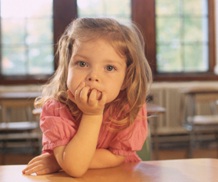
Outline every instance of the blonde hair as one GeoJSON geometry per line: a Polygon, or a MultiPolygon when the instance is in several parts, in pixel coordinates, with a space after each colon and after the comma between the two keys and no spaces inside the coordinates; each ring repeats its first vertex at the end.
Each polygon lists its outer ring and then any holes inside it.
{"type": "Polygon", "coordinates": [[[42,107],[45,102],[49,99],[54,98],[66,104],[69,108],[76,119],[80,119],[82,113],[76,106],[74,103],[67,99],[67,95],[66,93],[67,87],[66,83],[68,72],[68,66],[73,50],[73,45],[75,40],[86,41],[94,39],[102,38],[108,41],[118,52],[121,56],[125,56],[126,58],[127,69],[124,81],[124,90],[121,90],[117,98],[105,107],[113,114],[110,119],[110,120],[114,126],[126,127],[132,124],[135,119],[140,108],[145,103],[146,99],[152,79],[152,74],[147,60],[144,54],[144,40],[138,28],[133,24],[130,26],[124,25],[113,19],[107,18],[78,18],[71,23],[66,29],[59,41],[58,46],[57,54],[59,57],[59,65],[55,73],[48,83],[43,87],[42,96],[35,101],[35,105],[38,107],[42,107]]]}

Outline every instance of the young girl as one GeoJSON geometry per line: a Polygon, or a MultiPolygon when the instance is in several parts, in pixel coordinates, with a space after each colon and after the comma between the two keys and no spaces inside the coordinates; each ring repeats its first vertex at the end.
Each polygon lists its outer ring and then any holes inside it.
{"type": "Polygon", "coordinates": [[[127,26],[109,18],[81,18],[73,21],[68,27],[62,36],[58,44],[59,66],[54,76],[44,88],[41,97],[35,103],[38,107],[42,107],[42,112],[40,118],[40,126],[43,133],[43,154],[32,159],[23,171],[24,174],[46,174],[55,172],[61,169],[73,177],[78,177],[83,175],[88,169],[95,168],[104,168],[117,166],[124,162],[137,162],[141,159],[137,156],[136,152],[142,148],[147,134],[147,117],[145,101],[152,80],[151,71],[147,61],[144,55],[144,44],[142,36],[136,26],[127,26]]]}

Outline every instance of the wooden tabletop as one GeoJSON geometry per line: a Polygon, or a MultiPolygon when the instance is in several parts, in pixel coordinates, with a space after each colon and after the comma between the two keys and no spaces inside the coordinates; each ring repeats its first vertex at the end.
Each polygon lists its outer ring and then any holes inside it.
{"type": "Polygon", "coordinates": [[[26,165],[10,165],[0,166],[0,182],[9,182],[13,181],[20,182],[218,182],[218,159],[182,159],[180,160],[173,160],[151,161],[147,161],[135,163],[124,164],[120,166],[112,168],[102,169],[89,170],[83,177],[79,178],[73,178],[69,176],[63,172],[47,175],[37,176],[31,176],[23,175],[21,171],[26,165]]]}

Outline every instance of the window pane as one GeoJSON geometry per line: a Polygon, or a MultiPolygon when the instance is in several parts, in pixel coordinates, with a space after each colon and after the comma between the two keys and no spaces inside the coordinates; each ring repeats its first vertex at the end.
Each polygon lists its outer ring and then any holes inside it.
{"type": "Polygon", "coordinates": [[[209,70],[208,49],[208,17],[207,0],[156,0],[156,31],[157,61],[157,70],[160,72],[169,72],[173,73],[180,72],[200,72],[209,70]]]}
{"type": "Polygon", "coordinates": [[[184,71],[189,72],[193,72],[197,71],[199,72],[203,72],[207,71],[208,67],[207,58],[208,56],[207,45],[202,45],[198,44],[196,45],[185,45],[184,48],[184,71]],[[199,61],[200,60],[202,61],[199,61]]]}
{"type": "Polygon", "coordinates": [[[164,17],[157,17],[156,20],[157,33],[157,37],[156,38],[159,43],[164,42],[176,42],[180,41],[180,34],[181,26],[181,22],[180,22],[178,17],[172,17],[168,18],[164,17]]]}
{"type": "Polygon", "coordinates": [[[207,7],[207,0],[184,0],[182,1],[183,5],[184,13],[185,15],[189,15],[202,16],[202,15],[205,16],[208,14],[207,7]]]}
{"type": "Polygon", "coordinates": [[[157,48],[157,62],[158,72],[171,72],[171,70],[174,70],[178,72],[181,72],[183,67],[181,57],[181,49],[180,44],[167,44],[163,45],[158,45],[157,48]]]}
{"type": "Polygon", "coordinates": [[[208,42],[208,34],[207,27],[206,29],[208,23],[207,22],[207,18],[184,18],[184,41],[189,42],[199,42],[203,43],[208,42]]]}
{"type": "Polygon", "coordinates": [[[155,1],[156,5],[156,14],[159,16],[176,15],[179,13],[180,5],[180,0],[157,0],[155,1]]]}
{"type": "Polygon", "coordinates": [[[84,0],[77,0],[78,12],[78,16],[81,17],[111,17],[119,19],[123,21],[127,21],[127,22],[131,20],[131,0],[119,0],[119,2],[116,0],[88,0],[90,1],[84,0]]]}
{"type": "Polygon", "coordinates": [[[53,16],[52,9],[53,1],[51,0],[0,0],[1,4],[1,48],[2,46],[1,55],[1,74],[6,75],[24,75],[49,74],[53,73],[54,69],[53,62],[53,27],[52,20],[53,16]]]}
{"type": "Polygon", "coordinates": [[[30,49],[29,54],[28,52],[29,63],[28,67],[29,73],[36,74],[45,73],[43,74],[52,73],[53,71],[53,50],[51,46],[49,45],[42,45],[40,48],[32,46],[30,49]],[[43,61],[38,61],[42,58],[43,56],[43,61]]]}
{"type": "Polygon", "coordinates": [[[30,19],[27,23],[27,33],[26,42],[29,44],[40,44],[46,43],[46,44],[50,43],[51,44],[53,40],[52,33],[52,23],[51,18],[44,18],[42,19],[30,19]],[[41,30],[39,32],[39,28],[40,26],[41,30]]]}
{"type": "Polygon", "coordinates": [[[25,51],[25,47],[23,46],[18,46],[18,45],[15,47],[3,47],[2,52],[2,58],[1,62],[2,66],[2,70],[1,70],[3,75],[17,75],[24,74],[26,69],[26,62],[25,51]]]}
{"type": "Polygon", "coordinates": [[[2,34],[1,38],[3,46],[4,45],[8,45],[17,44],[21,43],[24,44],[25,33],[24,29],[25,25],[25,21],[21,19],[16,20],[14,19],[2,19],[1,22],[2,34]]]}
{"type": "Polygon", "coordinates": [[[1,17],[6,18],[33,18],[33,17],[37,18],[52,17],[52,0],[10,0],[1,0],[1,17]]]}

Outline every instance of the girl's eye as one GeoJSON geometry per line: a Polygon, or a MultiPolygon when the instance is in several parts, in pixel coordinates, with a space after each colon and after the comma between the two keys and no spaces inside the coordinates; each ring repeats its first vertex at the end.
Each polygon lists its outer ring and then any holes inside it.
{"type": "Polygon", "coordinates": [[[109,71],[115,70],[115,67],[111,65],[107,65],[109,66],[106,66],[106,70],[109,71]]]}
{"type": "Polygon", "coordinates": [[[80,67],[84,67],[87,66],[87,63],[83,61],[78,61],[77,63],[80,67]]]}

